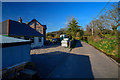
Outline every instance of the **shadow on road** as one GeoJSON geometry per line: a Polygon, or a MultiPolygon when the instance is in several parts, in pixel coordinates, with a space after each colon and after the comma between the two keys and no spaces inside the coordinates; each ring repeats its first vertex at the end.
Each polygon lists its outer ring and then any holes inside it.
{"type": "Polygon", "coordinates": [[[36,63],[35,64],[35,68],[41,78],[48,78],[49,75],[49,78],[93,78],[92,70],[91,68],[91,64],[89,58],[89,56],[79,55],[69,53],[57,51],[55,52],[53,52],[41,54],[35,54],[31,55],[32,62],[36,63]]]}
{"type": "Polygon", "coordinates": [[[79,47],[83,47],[83,46],[80,40],[77,40],[76,47],[75,48],[79,47]]]}

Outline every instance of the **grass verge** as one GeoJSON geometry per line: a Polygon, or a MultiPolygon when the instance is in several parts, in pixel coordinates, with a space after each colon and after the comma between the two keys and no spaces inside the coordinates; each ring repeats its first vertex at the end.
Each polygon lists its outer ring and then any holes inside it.
{"type": "Polygon", "coordinates": [[[83,41],[89,44],[97,49],[105,54],[113,59],[117,62],[120,63],[120,55],[118,53],[118,43],[114,40],[103,39],[101,40],[96,42],[92,41],[87,41],[89,42],[83,41]]]}

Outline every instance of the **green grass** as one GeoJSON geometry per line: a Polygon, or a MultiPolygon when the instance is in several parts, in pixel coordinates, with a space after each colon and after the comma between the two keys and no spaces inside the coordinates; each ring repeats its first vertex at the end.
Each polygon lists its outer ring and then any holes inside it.
{"type": "Polygon", "coordinates": [[[103,39],[97,42],[94,42],[90,41],[87,43],[91,44],[99,49],[102,49],[100,50],[104,51],[109,54],[112,55],[118,56],[117,52],[116,51],[118,47],[117,43],[115,39],[113,40],[105,39],[103,39]]]}
{"type": "Polygon", "coordinates": [[[101,51],[115,60],[120,63],[120,54],[117,53],[119,53],[118,50],[119,52],[118,47],[119,49],[118,44],[120,44],[119,41],[120,37],[119,35],[119,40],[114,34],[114,36],[110,34],[105,34],[105,38],[96,37],[88,36],[86,37],[88,38],[87,41],[83,40],[81,40],[93,46],[97,49],[101,51]]]}
{"type": "Polygon", "coordinates": [[[120,55],[118,53],[118,41],[115,39],[102,39],[100,40],[96,41],[98,42],[92,41],[88,41],[88,43],[100,50],[105,53],[107,53],[105,54],[111,57],[116,60],[116,61],[120,63],[120,55]]]}

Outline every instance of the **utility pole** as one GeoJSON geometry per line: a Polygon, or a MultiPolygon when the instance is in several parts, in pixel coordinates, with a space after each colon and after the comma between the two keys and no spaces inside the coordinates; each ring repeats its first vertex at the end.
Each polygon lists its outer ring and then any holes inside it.
{"type": "Polygon", "coordinates": [[[93,20],[92,22],[92,37],[94,33],[93,32],[94,32],[93,29],[94,31],[93,26],[93,20]]]}

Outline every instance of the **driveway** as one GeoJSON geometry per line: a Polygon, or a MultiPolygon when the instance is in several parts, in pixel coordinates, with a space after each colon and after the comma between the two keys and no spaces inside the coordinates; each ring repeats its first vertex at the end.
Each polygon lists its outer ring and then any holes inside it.
{"type": "Polygon", "coordinates": [[[70,49],[62,47],[58,44],[49,45],[42,48],[38,49],[31,50],[31,56],[32,60],[35,64],[36,69],[38,72],[40,77],[43,78],[117,78],[118,76],[118,66],[109,58],[101,52],[86,43],[78,41],[77,40],[77,45],[70,53],[69,50],[70,49]]]}

